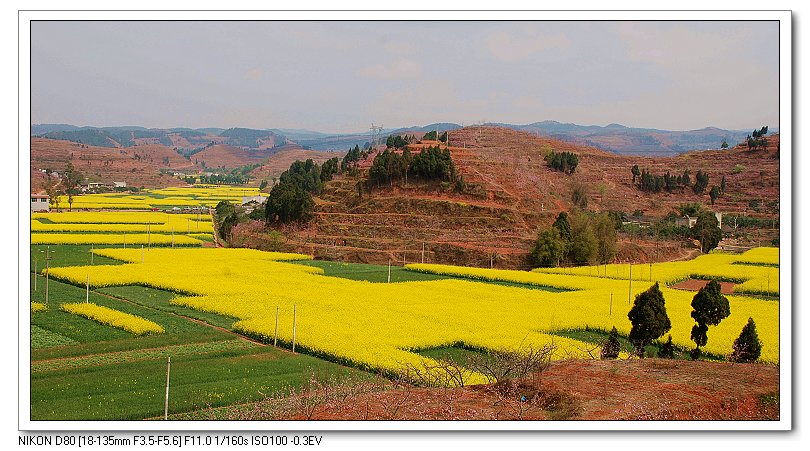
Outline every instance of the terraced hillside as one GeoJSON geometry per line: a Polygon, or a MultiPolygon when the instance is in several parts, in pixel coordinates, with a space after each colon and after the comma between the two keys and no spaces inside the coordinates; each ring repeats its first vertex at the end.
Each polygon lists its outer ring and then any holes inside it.
{"type": "MultiPolygon", "coordinates": [[[[615,210],[631,213],[637,210],[652,216],[663,216],[683,203],[694,202],[710,205],[708,190],[726,176],[726,194],[718,199],[714,209],[723,213],[778,218],[779,136],[770,136],[767,150],[749,151],[741,146],[722,151],[693,152],[674,157],[645,158],[618,155],[593,148],[498,127],[468,127],[450,132],[449,147],[454,162],[468,186],[462,194],[433,183],[414,182],[370,189],[360,186],[375,154],[360,162],[361,173],[359,177],[337,176],[316,200],[316,218],[305,229],[286,229],[286,247],[290,250],[314,254],[318,258],[369,263],[416,262],[424,261],[464,265],[524,268],[529,267],[528,254],[539,227],[550,224],[559,212],[573,209],[572,193],[575,188],[586,190],[589,210],[602,211],[615,210]],[[634,163],[656,175],[679,174],[688,169],[693,176],[699,169],[710,174],[709,187],[700,195],[691,191],[650,193],[641,191],[633,183],[631,169],[634,163]],[[567,175],[550,169],[543,158],[549,150],[575,152],[581,160],[575,174],[567,175]]],[[[684,258],[694,253],[687,242],[644,243],[620,237],[619,259],[649,260],[664,258],[684,258]]],[[[434,142],[411,145],[413,153],[434,142]]]]}

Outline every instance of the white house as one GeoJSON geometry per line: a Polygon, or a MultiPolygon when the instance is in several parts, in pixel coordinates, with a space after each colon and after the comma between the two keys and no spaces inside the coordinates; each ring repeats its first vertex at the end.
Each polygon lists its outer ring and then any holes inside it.
{"type": "Polygon", "coordinates": [[[49,211],[49,196],[45,194],[31,194],[31,211],[34,212],[45,211],[49,211]]]}
{"type": "Polygon", "coordinates": [[[266,202],[267,197],[258,195],[254,196],[243,196],[242,199],[242,206],[251,202],[255,202],[260,205],[266,202]]]}
{"type": "Polygon", "coordinates": [[[120,181],[115,181],[117,182],[113,182],[114,188],[126,188],[127,186],[126,182],[120,181]]]}

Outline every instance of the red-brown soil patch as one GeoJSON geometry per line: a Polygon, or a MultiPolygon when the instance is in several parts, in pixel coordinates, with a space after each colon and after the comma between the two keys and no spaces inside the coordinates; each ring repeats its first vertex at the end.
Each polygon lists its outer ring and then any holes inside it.
{"type": "Polygon", "coordinates": [[[589,360],[570,360],[554,362],[547,371],[533,381],[528,380],[500,390],[491,384],[458,388],[417,388],[402,384],[384,389],[351,391],[352,389],[319,386],[312,390],[302,390],[297,399],[285,398],[287,409],[267,415],[267,401],[230,408],[233,419],[362,420],[696,420],[777,420],[779,416],[779,367],[765,364],[738,364],[698,361],[652,359],[611,361],[589,360]],[[331,399],[324,402],[301,402],[302,399],[331,399]]]}
{"type": "MultiPolygon", "coordinates": [[[[693,291],[697,291],[706,286],[710,282],[707,280],[689,279],[677,283],[673,285],[670,285],[670,288],[680,289],[684,290],[693,291]]],[[[721,289],[721,294],[734,294],[733,289],[736,283],[730,282],[719,282],[721,289]]]]}

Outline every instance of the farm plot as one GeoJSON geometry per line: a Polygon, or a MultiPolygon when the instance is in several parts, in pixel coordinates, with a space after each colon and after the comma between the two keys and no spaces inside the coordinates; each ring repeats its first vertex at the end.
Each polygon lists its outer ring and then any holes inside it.
{"type": "MultiPolygon", "coordinates": [[[[162,209],[177,207],[183,208],[204,207],[212,208],[222,200],[241,203],[243,197],[260,196],[267,196],[255,188],[222,186],[210,185],[196,185],[192,187],[179,187],[140,191],[136,194],[126,193],[113,193],[87,194],[74,196],[71,209],[141,210],[162,209]]],[[[67,196],[59,196],[59,207],[69,206],[67,196]]]]}
{"type": "Polygon", "coordinates": [[[174,214],[151,212],[63,212],[59,213],[40,213],[32,215],[31,226],[31,244],[82,244],[111,245],[180,246],[201,246],[203,242],[212,240],[213,228],[210,215],[174,214]]]}
{"type": "MultiPolygon", "coordinates": [[[[169,406],[170,414],[263,399],[262,393],[269,395],[305,384],[313,374],[327,374],[335,377],[368,378],[372,376],[331,363],[250,342],[230,332],[178,316],[193,310],[167,303],[175,294],[139,286],[107,288],[116,298],[91,291],[90,302],[146,318],[165,328],[165,334],[139,336],[61,311],[57,305],[68,302],[85,302],[85,289],[50,279],[50,308],[31,315],[31,418],[35,420],[114,420],[156,417],[162,414],[167,357],[172,356],[172,393],[169,406]]],[[[233,319],[196,311],[210,323],[229,327],[233,319]]],[[[54,263],[58,265],[72,260],[63,246],[56,246],[54,263]]],[[[31,293],[31,300],[44,304],[44,290],[41,284],[38,290],[31,293]]]]}
{"type": "Polygon", "coordinates": [[[742,254],[713,253],[700,256],[693,260],[687,261],[633,265],[632,270],[629,264],[614,264],[568,268],[538,268],[533,270],[534,273],[548,274],[563,274],[608,279],[629,280],[631,269],[634,281],[657,281],[669,285],[688,279],[715,279],[736,283],[734,291],[739,294],[759,294],[779,297],[778,248],[757,248],[742,254]]]}
{"type": "MultiPolygon", "coordinates": [[[[588,328],[608,330],[614,326],[623,334],[629,333],[629,298],[647,289],[651,283],[634,282],[631,294],[625,280],[560,274],[524,273],[531,283],[566,290],[554,292],[455,279],[384,284],[324,276],[322,269],[280,262],[272,253],[241,249],[153,249],[142,264],[140,250],[104,249],[95,253],[133,263],[118,266],[54,268],[51,275],[74,284],[82,284],[89,272],[93,286],[143,285],[184,294],[171,303],[240,319],[233,326],[243,334],[272,342],[275,332],[275,314],[279,308],[278,340],[288,346],[293,341],[293,308],[297,309],[296,349],[362,368],[395,372],[433,361],[413,351],[462,345],[472,348],[491,349],[546,345],[553,342],[558,348],[556,358],[584,356],[586,345],[582,341],[552,335],[559,330],[588,328]]],[[[763,344],[762,361],[778,362],[778,303],[741,296],[729,296],[732,315],[710,331],[706,352],[724,356],[750,316],[756,320],[763,344]]],[[[672,337],[677,346],[690,347],[692,293],[663,288],[668,312],[673,324],[672,337]]],[[[487,280],[509,280],[497,270],[477,270],[487,280]]]]}

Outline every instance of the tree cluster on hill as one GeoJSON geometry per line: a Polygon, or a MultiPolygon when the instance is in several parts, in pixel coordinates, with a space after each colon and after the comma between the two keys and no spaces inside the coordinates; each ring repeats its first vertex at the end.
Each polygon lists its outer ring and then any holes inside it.
{"type": "Polygon", "coordinates": [[[404,137],[400,135],[389,135],[386,141],[386,148],[402,148],[406,146],[411,143],[415,142],[416,140],[415,136],[411,135],[405,135],[404,137]]]}
{"type": "Polygon", "coordinates": [[[634,165],[631,169],[634,185],[638,180],[638,188],[643,191],[656,192],[666,191],[670,193],[676,191],[683,192],[686,187],[691,187],[695,194],[700,194],[704,192],[709,182],[709,175],[701,170],[696,173],[694,184],[692,182],[689,170],[685,170],[682,175],[673,175],[668,171],[662,176],[653,175],[648,169],[639,170],[638,165],[634,165]]]}
{"type": "Polygon", "coordinates": [[[358,145],[355,145],[355,147],[349,150],[343,158],[341,162],[340,168],[340,172],[356,170],[357,163],[358,163],[361,157],[361,151],[358,145]]]}
{"type": "Polygon", "coordinates": [[[296,161],[285,171],[280,175],[279,182],[271,190],[265,205],[265,218],[268,223],[306,222],[311,219],[314,213],[314,199],[311,195],[321,193],[324,183],[332,179],[338,164],[338,160],[336,157],[326,161],[321,167],[311,159],[304,161],[296,161]]]}
{"type": "Polygon", "coordinates": [[[419,153],[413,154],[406,148],[401,154],[387,149],[375,156],[369,172],[369,182],[378,186],[384,184],[391,184],[396,180],[403,180],[407,183],[409,175],[424,180],[443,180],[451,182],[456,182],[456,169],[448,149],[441,150],[438,146],[421,149],[419,153]]]}
{"type": "Polygon", "coordinates": [[[563,172],[567,174],[572,174],[574,173],[579,162],[579,158],[576,154],[569,152],[555,152],[553,150],[545,156],[544,159],[549,167],[557,171],[563,172]]]}
{"type": "Polygon", "coordinates": [[[768,126],[764,126],[758,130],[753,130],[752,134],[749,134],[746,138],[746,143],[749,150],[766,149],[768,142],[765,136],[768,132],[768,126]]]}
{"type": "Polygon", "coordinates": [[[576,212],[570,216],[565,212],[561,212],[551,227],[540,231],[531,253],[532,260],[540,267],[554,267],[563,264],[570,264],[579,265],[609,262],[615,256],[617,249],[616,220],[608,213],[592,214],[594,213],[576,212]]]}
{"type": "Polygon", "coordinates": [[[448,137],[448,133],[446,131],[439,135],[436,130],[434,130],[424,134],[422,140],[430,140],[434,141],[447,142],[448,137]]]}

